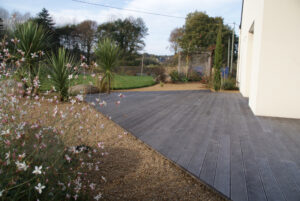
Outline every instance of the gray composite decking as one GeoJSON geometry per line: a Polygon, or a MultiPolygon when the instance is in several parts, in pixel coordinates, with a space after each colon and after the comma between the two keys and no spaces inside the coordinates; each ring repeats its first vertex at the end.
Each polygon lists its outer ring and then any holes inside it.
{"type": "MultiPolygon", "coordinates": [[[[245,201],[277,200],[300,201],[300,120],[292,119],[257,117],[253,115],[246,100],[239,93],[212,93],[208,91],[171,91],[169,92],[124,92],[125,98],[121,99],[121,105],[114,104],[120,99],[117,93],[101,95],[101,99],[107,101],[107,107],[96,106],[101,112],[109,116],[118,124],[174,162],[181,166],[204,182],[234,201],[245,201]]],[[[90,102],[95,100],[99,95],[90,95],[85,99],[90,102]]]]}

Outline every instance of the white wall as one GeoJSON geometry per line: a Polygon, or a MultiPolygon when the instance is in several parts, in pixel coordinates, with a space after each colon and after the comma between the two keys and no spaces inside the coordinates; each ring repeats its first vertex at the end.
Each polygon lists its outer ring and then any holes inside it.
{"type": "Polygon", "coordinates": [[[242,27],[240,31],[239,57],[238,68],[238,80],[241,93],[245,97],[249,97],[250,93],[251,83],[250,85],[252,79],[255,79],[256,76],[252,77],[253,65],[254,62],[259,60],[260,54],[260,38],[262,30],[262,24],[261,24],[263,16],[263,0],[245,0],[244,2],[242,27]],[[250,28],[254,23],[254,35],[249,32],[250,28]]]}
{"type": "Polygon", "coordinates": [[[240,83],[240,91],[245,97],[249,97],[249,104],[255,115],[293,118],[300,118],[300,24],[300,0],[245,0],[244,5],[244,10],[241,34],[239,69],[238,79],[240,83]],[[249,47],[249,28],[254,21],[254,31],[252,47],[252,56],[248,57],[251,50],[249,47]],[[248,59],[252,57],[252,62],[248,59]]]}
{"type": "Polygon", "coordinates": [[[255,113],[258,115],[283,117],[292,118],[300,118],[300,36],[300,0],[265,0],[264,10],[263,25],[261,53],[261,67],[258,85],[257,100],[255,113]]]}

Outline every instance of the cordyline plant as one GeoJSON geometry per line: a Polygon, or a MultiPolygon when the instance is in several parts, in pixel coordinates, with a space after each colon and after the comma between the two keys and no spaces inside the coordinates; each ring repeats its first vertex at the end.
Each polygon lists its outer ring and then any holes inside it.
{"type": "Polygon", "coordinates": [[[107,93],[110,93],[111,85],[113,78],[113,71],[118,65],[120,54],[120,50],[116,43],[111,40],[112,39],[107,38],[99,42],[96,48],[95,53],[96,54],[98,63],[100,67],[104,74],[101,81],[101,88],[105,85],[107,89],[107,93]]]}
{"type": "Polygon", "coordinates": [[[43,29],[43,27],[32,21],[29,21],[25,23],[18,25],[14,33],[14,37],[19,40],[15,45],[22,57],[23,65],[18,68],[18,76],[22,79],[30,79],[26,83],[26,88],[31,86],[32,92],[38,87],[34,85],[34,81],[38,75],[40,67],[40,63],[43,59],[44,53],[47,47],[47,42],[51,37],[48,32],[43,29]]]}
{"type": "MultiPolygon", "coordinates": [[[[29,63],[23,63],[19,58],[29,53],[18,49],[15,55],[6,48],[9,42],[3,41],[0,44],[0,57],[1,55],[0,75],[2,79],[0,86],[0,200],[90,200],[91,196],[98,201],[102,196],[100,192],[95,190],[97,185],[85,179],[89,172],[99,170],[98,162],[93,159],[93,154],[96,154],[104,148],[102,143],[98,143],[98,148],[94,148],[83,145],[81,134],[85,132],[89,134],[89,128],[85,131],[84,125],[81,124],[83,114],[79,112],[91,110],[89,105],[85,105],[81,103],[84,97],[80,95],[70,99],[70,103],[62,108],[58,101],[58,97],[40,96],[33,94],[31,89],[27,89],[24,94],[23,86],[25,81],[18,82],[13,86],[8,83],[14,76],[12,69],[17,69],[25,67],[29,63]],[[74,107],[81,104],[81,109],[76,111],[74,107]]],[[[12,44],[23,43],[16,38],[11,40],[12,44]]],[[[35,76],[34,82],[39,82],[35,76]]],[[[62,55],[64,55],[63,50],[60,50],[62,55]]]]}
{"type": "Polygon", "coordinates": [[[55,89],[59,94],[60,96],[60,100],[62,101],[67,100],[68,96],[68,91],[70,84],[71,78],[72,80],[75,73],[74,64],[75,62],[73,57],[69,54],[68,54],[64,48],[59,48],[57,54],[53,53],[52,54],[49,58],[48,60],[49,66],[49,78],[55,89]]]}

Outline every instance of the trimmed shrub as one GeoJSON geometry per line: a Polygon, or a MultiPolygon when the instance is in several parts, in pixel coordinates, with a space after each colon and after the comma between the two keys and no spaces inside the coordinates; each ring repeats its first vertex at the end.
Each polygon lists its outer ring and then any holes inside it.
{"type": "Polygon", "coordinates": [[[220,24],[219,30],[217,36],[216,45],[214,61],[214,84],[213,84],[215,91],[219,91],[221,87],[221,69],[220,71],[222,64],[222,57],[223,53],[222,46],[222,25],[220,24]]]}
{"type": "Polygon", "coordinates": [[[236,86],[236,80],[232,78],[229,78],[225,80],[222,85],[222,89],[225,90],[236,90],[239,88],[237,87],[236,86]]]}
{"type": "Polygon", "coordinates": [[[179,82],[187,82],[189,81],[187,77],[186,77],[184,73],[178,73],[178,71],[175,71],[175,70],[171,72],[170,75],[172,82],[176,83],[179,82]]]}
{"type": "Polygon", "coordinates": [[[165,68],[163,67],[151,67],[153,74],[154,72],[155,77],[155,81],[159,83],[160,82],[165,82],[167,77],[166,75],[165,68]]]}

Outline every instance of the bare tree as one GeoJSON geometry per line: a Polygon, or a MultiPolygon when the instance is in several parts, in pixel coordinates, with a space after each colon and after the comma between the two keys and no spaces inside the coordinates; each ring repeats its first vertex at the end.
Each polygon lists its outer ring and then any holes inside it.
{"type": "Polygon", "coordinates": [[[96,42],[96,38],[95,35],[97,28],[97,24],[95,21],[87,20],[86,20],[77,25],[77,29],[79,41],[80,45],[82,50],[86,52],[87,56],[87,63],[90,63],[90,57],[92,49],[96,42]]]}
{"type": "Polygon", "coordinates": [[[183,29],[181,28],[175,28],[171,33],[169,39],[170,44],[171,42],[170,49],[172,50],[176,53],[175,54],[178,52],[179,44],[179,40],[183,35],[183,29]]]}
{"type": "Polygon", "coordinates": [[[2,18],[2,20],[7,20],[9,17],[9,12],[5,9],[1,7],[0,8],[0,18],[2,18]]]}

